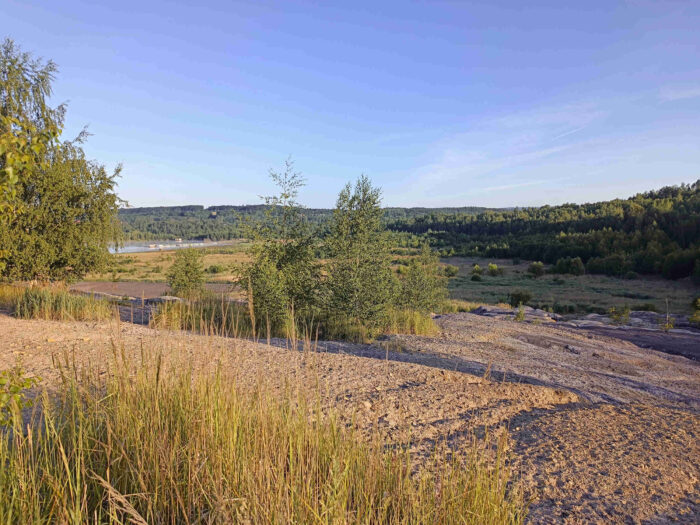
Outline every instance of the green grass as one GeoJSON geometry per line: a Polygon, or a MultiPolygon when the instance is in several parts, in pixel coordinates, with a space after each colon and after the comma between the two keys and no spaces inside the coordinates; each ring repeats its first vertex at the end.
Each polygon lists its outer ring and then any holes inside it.
{"type": "Polygon", "coordinates": [[[143,350],[141,361],[126,358],[121,350],[115,347],[115,362],[104,381],[93,371],[63,370],[64,385],[50,396],[44,393],[27,429],[16,414],[13,427],[0,432],[0,522],[20,524],[77,523],[169,524],[174,523],[334,523],[392,524],[457,523],[489,524],[522,523],[525,511],[522,495],[505,467],[502,443],[494,460],[486,462],[476,449],[448,456],[440,451],[418,471],[405,447],[389,446],[376,436],[364,440],[353,429],[344,427],[333,413],[321,412],[318,394],[289,388],[286,395],[274,394],[261,385],[253,389],[241,389],[223,370],[201,373],[143,350]]]}
{"type": "Polygon", "coordinates": [[[109,319],[114,315],[113,306],[105,300],[73,294],[62,288],[52,287],[29,286],[23,288],[15,287],[22,291],[6,292],[2,295],[10,298],[9,302],[6,298],[4,302],[9,303],[12,312],[16,317],[26,319],[63,320],[91,321],[109,319]]]}
{"type": "Polygon", "coordinates": [[[460,270],[457,276],[449,281],[450,297],[484,304],[507,303],[509,293],[514,290],[526,290],[533,296],[528,305],[551,309],[556,312],[583,314],[593,312],[605,314],[612,308],[648,309],[652,305],[658,312],[665,312],[667,297],[672,312],[686,314],[691,313],[692,298],[700,293],[700,288],[688,280],[672,281],[660,277],[642,276],[633,280],[600,275],[545,275],[536,279],[527,275],[528,262],[524,261],[514,264],[511,260],[470,257],[442,258],[442,262],[458,266],[460,270]],[[481,281],[471,281],[470,271],[474,262],[486,268],[489,262],[497,263],[504,275],[496,276],[484,275],[481,281]]]}

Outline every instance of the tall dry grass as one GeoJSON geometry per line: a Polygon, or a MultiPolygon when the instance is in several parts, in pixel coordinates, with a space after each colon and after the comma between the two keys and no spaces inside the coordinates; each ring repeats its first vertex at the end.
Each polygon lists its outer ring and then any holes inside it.
{"type": "Polygon", "coordinates": [[[134,524],[209,523],[321,523],[403,524],[450,523],[496,524],[523,522],[524,508],[520,493],[509,488],[509,477],[502,456],[488,464],[469,454],[448,457],[437,451],[429,467],[414,473],[409,454],[403,447],[388,447],[378,438],[363,440],[351,429],[345,428],[332,413],[323,412],[313,393],[273,394],[263,386],[243,390],[222,370],[198,372],[145,351],[136,360],[116,348],[114,364],[104,380],[97,373],[63,369],[63,386],[51,396],[44,394],[27,428],[16,413],[13,428],[0,432],[0,522],[23,524],[62,523],[130,523],[134,524]]]}
{"type": "Polygon", "coordinates": [[[108,301],[87,296],[76,295],[61,287],[41,286],[24,287],[22,293],[13,298],[11,307],[13,315],[19,318],[28,319],[93,321],[110,319],[114,314],[113,307],[108,301]]]}
{"type": "Polygon", "coordinates": [[[227,300],[222,297],[205,297],[197,300],[162,303],[152,316],[151,325],[157,328],[192,331],[203,334],[264,339],[271,337],[292,339],[301,334],[307,334],[314,338],[365,343],[382,334],[434,335],[439,329],[428,314],[411,310],[390,309],[382,325],[370,328],[354,320],[339,316],[328,316],[321,312],[315,315],[298,316],[290,311],[285,319],[275,324],[267,323],[263,316],[257,315],[252,305],[227,300]]]}

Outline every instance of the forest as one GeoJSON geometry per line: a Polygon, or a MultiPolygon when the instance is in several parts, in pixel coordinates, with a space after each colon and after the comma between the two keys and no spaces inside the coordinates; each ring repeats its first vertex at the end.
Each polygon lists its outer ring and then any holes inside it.
{"type": "MultiPolygon", "coordinates": [[[[425,208],[384,208],[382,220],[390,231],[395,233],[399,246],[417,246],[425,239],[444,256],[462,255],[535,260],[555,265],[561,259],[580,257],[588,273],[633,277],[637,274],[660,274],[667,278],[676,279],[691,276],[700,280],[700,181],[636,194],[629,198],[594,203],[536,207],[491,209],[474,207],[429,209],[425,208]]],[[[173,239],[232,239],[244,236],[245,222],[262,218],[269,209],[265,204],[242,206],[188,206],[121,209],[119,215],[127,240],[173,239]]],[[[303,214],[311,224],[317,227],[322,237],[333,214],[331,209],[304,208],[303,214]]]]}

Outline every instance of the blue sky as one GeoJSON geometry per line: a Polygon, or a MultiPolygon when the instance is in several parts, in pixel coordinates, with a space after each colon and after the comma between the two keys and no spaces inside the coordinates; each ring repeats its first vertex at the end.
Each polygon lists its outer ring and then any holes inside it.
{"type": "Polygon", "coordinates": [[[94,135],[85,147],[88,155],[111,167],[122,161],[124,169],[118,192],[132,205],[221,204],[257,203],[259,195],[273,192],[266,173],[291,155],[309,183],[300,196],[305,205],[331,207],[342,184],[364,173],[383,189],[386,206],[508,206],[601,200],[700,179],[700,1],[635,1],[341,2],[264,2],[63,1],[0,0],[0,36],[14,38],[24,49],[54,60],[61,70],[55,82],[54,101],[69,101],[65,134],[73,136],[86,124],[94,135]]]}

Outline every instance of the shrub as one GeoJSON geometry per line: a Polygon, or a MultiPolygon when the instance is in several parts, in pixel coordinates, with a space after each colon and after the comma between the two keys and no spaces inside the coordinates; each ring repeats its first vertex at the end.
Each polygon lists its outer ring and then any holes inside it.
{"type": "Polygon", "coordinates": [[[167,274],[166,277],[174,295],[182,297],[191,297],[203,291],[204,281],[204,272],[202,268],[203,253],[195,248],[180,249],[176,252],[174,261],[167,274]]]}
{"type": "Polygon", "coordinates": [[[223,265],[217,264],[215,265],[210,265],[210,266],[206,268],[205,272],[211,274],[217,274],[222,273],[226,271],[226,267],[223,265]]]}
{"type": "Polygon", "coordinates": [[[639,278],[639,274],[633,271],[629,271],[624,274],[623,278],[629,280],[634,280],[639,278]]]}
{"type": "Polygon", "coordinates": [[[556,263],[552,269],[552,273],[577,275],[583,275],[585,272],[585,267],[580,257],[566,257],[558,259],[556,263]]]}
{"type": "Polygon", "coordinates": [[[587,264],[586,269],[588,273],[597,274],[602,274],[614,276],[620,276],[631,270],[632,270],[632,264],[626,256],[621,254],[614,254],[606,257],[595,257],[590,259],[587,264]]]}
{"type": "Polygon", "coordinates": [[[475,274],[471,276],[470,280],[475,282],[479,282],[483,281],[483,278],[480,276],[482,275],[475,274]]]}
{"type": "Polygon", "coordinates": [[[444,267],[444,273],[445,277],[450,278],[457,276],[459,272],[459,267],[454,265],[449,265],[449,264],[444,267]]]}
{"type": "Polygon", "coordinates": [[[525,311],[524,307],[522,303],[518,304],[518,308],[516,313],[514,319],[517,322],[521,322],[525,320],[525,311]]]}
{"type": "Polygon", "coordinates": [[[608,312],[613,324],[620,325],[626,325],[629,321],[630,313],[630,309],[627,305],[622,308],[611,307],[608,312]]]}
{"type": "Polygon", "coordinates": [[[700,263],[700,251],[688,249],[690,250],[678,250],[667,255],[664,260],[662,268],[662,273],[666,278],[673,279],[677,279],[693,275],[695,267],[700,263]]]}
{"type": "Polygon", "coordinates": [[[487,271],[490,276],[499,276],[503,274],[503,269],[498,267],[498,265],[493,263],[489,263],[488,266],[487,271]]]}
{"type": "Polygon", "coordinates": [[[426,313],[435,310],[447,296],[446,278],[439,272],[438,259],[431,251],[427,244],[422,247],[421,254],[410,261],[404,276],[401,281],[398,295],[396,299],[396,306],[404,310],[414,310],[426,313]]]}
{"type": "Polygon", "coordinates": [[[544,264],[540,261],[536,261],[531,263],[528,267],[527,272],[535,278],[542,276],[545,272],[544,264]]]}
{"type": "Polygon", "coordinates": [[[516,307],[522,304],[526,304],[532,299],[532,295],[529,291],[525,290],[513,290],[509,295],[509,303],[512,307],[516,307]]]}
{"type": "Polygon", "coordinates": [[[482,273],[482,269],[479,265],[475,263],[472,268],[471,270],[471,274],[474,275],[479,275],[479,277],[482,273]]]}

